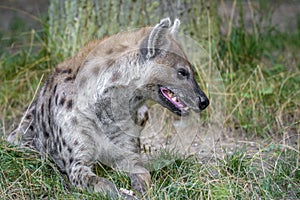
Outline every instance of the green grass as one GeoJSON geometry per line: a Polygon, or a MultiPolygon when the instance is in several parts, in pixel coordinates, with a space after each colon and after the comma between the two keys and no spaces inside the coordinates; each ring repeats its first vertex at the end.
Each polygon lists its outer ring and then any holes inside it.
{"type": "MultiPolygon", "coordinates": [[[[237,137],[244,135],[258,147],[254,150],[249,145],[237,148],[233,147],[233,152],[225,151],[220,157],[213,153],[209,159],[203,159],[193,155],[185,159],[169,154],[177,159],[163,168],[156,168],[152,173],[153,184],[148,193],[151,199],[300,199],[299,143],[300,120],[300,39],[300,20],[298,16],[298,26],[295,33],[279,32],[272,26],[268,26],[266,30],[262,30],[259,23],[256,24],[256,32],[252,33],[247,32],[244,24],[233,26],[229,35],[220,38],[218,51],[214,57],[224,82],[226,99],[225,128],[237,137]]],[[[77,46],[71,46],[64,40],[66,47],[60,45],[61,53],[52,41],[63,33],[53,20],[51,27],[45,22],[43,31],[36,31],[22,32],[24,25],[18,20],[12,27],[14,34],[10,36],[0,33],[0,135],[6,135],[16,122],[34,95],[41,81],[43,82],[55,65],[76,50],[77,46]],[[51,30],[58,32],[55,36],[51,35],[51,30]],[[17,44],[15,48],[9,48],[12,43],[17,44]]],[[[0,199],[91,199],[102,198],[101,194],[95,194],[82,191],[71,186],[64,175],[60,173],[52,161],[48,159],[42,159],[40,155],[32,151],[9,146],[2,137],[0,141],[0,199]]],[[[97,166],[94,170],[99,174],[115,182],[118,187],[130,189],[130,182],[128,176],[124,173],[97,166]]],[[[81,44],[90,38],[77,38],[76,45],[81,44]]],[[[77,31],[86,27],[77,27],[77,31]]],[[[76,39],[76,34],[69,37],[76,39]]]]}
{"type": "MultiPolygon", "coordinates": [[[[177,159],[166,166],[152,172],[153,187],[148,191],[148,196],[152,199],[264,199],[281,199],[295,197],[299,197],[300,193],[299,186],[300,173],[299,164],[299,156],[296,150],[288,149],[284,151],[280,145],[271,144],[260,149],[257,154],[247,153],[247,148],[237,149],[231,154],[226,154],[223,159],[214,159],[209,162],[204,162],[192,156],[184,159],[177,159]]],[[[41,159],[39,154],[35,152],[8,146],[3,143],[0,146],[1,163],[0,180],[0,197],[7,199],[39,199],[43,198],[48,199],[87,199],[104,198],[99,194],[90,193],[73,188],[50,160],[46,159],[41,159]]],[[[97,171],[103,176],[115,182],[118,187],[130,188],[130,181],[126,174],[108,169],[104,170],[98,167],[97,171]]]]}

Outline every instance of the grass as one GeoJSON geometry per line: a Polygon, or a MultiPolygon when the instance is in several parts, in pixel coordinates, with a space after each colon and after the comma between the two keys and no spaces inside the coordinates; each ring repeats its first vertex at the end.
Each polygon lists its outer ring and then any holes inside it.
{"type": "MultiPolygon", "coordinates": [[[[299,143],[300,120],[300,64],[299,60],[300,46],[300,19],[298,15],[298,26],[295,32],[280,32],[270,25],[263,29],[259,21],[254,24],[255,31],[248,32],[243,22],[233,26],[230,20],[225,23],[231,24],[231,32],[220,37],[218,52],[213,56],[224,82],[226,99],[225,127],[228,134],[243,140],[248,139],[247,145],[237,146],[231,145],[231,149],[224,149],[220,156],[214,153],[206,159],[195,156],[180,158],[170,152],[167,156],[177,157],[174,161],[163,167],[155,168],[152,173],[153,185],[149,191],[149,198],[154,199],[300,199],[299,143]]],[[[22,31],[24,26],[19,19],[11,26],[13,34],[7,35],[0,33],[1,40],[0,47],[0,135],[6,135],[31,100],[41,80],[48,75],[53,67],[71,52],[75,51],[77,47],[68,46],[59,53],[52,39],[61,36],[60,28],[56,27],[54,18],[50,18],[51,26],[45,22],[43,31],[22,31]],[[58,34],[51,37],[51,30],[58,34]]],[[[0,199],[88,199],[105,198],[100,195],[82,191],[71,186],[64,175],[60,173],[52,161],[47,158],[43,159],[35,152],[8,145],[2,136],[0,140],[0,199]]],[[[130,181],[126,174],[97,166],[94,170],[99,174],[115,182],[118,187],[130,188],[130,181]]],[[[78,38],[77,45],[90,38],[78,38]]],[[[69,37],[73,40],[76,35],[65,35],[65,40],[69,37]]],[[[105,30],[109,27],[103,27],[103,32],[112,32],[116,30],[105,30]]],[[[84,30],[81,24],[76,30],[84,30]]],[[[265,10],[257,9],[257,13],[265,10]]],[[[240,18],[245,16],[240,12],[240,18]]],[[[268,5],[263,4],[261,8],[268,5]]]]}
{"type": "MultiPolygon", "coordinates": [[[[153,186],[148,194],[151,199],[258,199],[283,199],[293,197],[295,198],[300,196],[299,183],[300,174],[299,165],[299,161],[297,151],[290,149],[283,151],[280,145],[271,144],[259,149],[257,154],[247,153],[247,149],[237,149],[231,154],[226,154],[224,159],[213,159],[214,162],[204,162],[193,156],[183,159],[178,159],[166,166],[158,170],[154,170],[152,174],[153,186]]],[[[0,175],[1,179],[0,188],[0,197],[6,199],[23,199],[27,198],[34,199],[87,199],[104,198],[99,194],[90,193],[73,188],[50,160],[46,159],[41,159],[37,153],[30,150],[14,148],[2,143],[0,147],[1,160],[2,162],[0,175]]],[[[98,166],[98,169],[103,176],[115,182],[118,187],[130,188],[130,181],[126,174],[108,169],[104,172],[98,166]]]]}

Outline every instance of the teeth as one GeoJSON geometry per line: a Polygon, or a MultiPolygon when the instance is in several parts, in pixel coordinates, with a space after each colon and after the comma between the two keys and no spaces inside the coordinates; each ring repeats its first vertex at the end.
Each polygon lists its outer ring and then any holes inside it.
{"type": "Polygon", "coordinates": [[[176,102],[178,102],[176,95],[175,97],[172,97],[172,100],[176,102]]]}
{"type": "Polygon", "coordinates": [[[182,108],[187,111],[189,108],[187,107],[182,108]]]}
{"type": "Polygon", "coordinates": [[[172,94],[169,90],[168,92],[168,96],[172,98],[173,96],[173,92],[172,94]]]}

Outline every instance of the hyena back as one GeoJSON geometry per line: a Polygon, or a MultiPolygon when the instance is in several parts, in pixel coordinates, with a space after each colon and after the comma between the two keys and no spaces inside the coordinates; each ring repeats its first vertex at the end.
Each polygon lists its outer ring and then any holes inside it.
{"type": "Polygon", "coordinates": [[[92,167],[95,162],[99,162],[114,168],[127,171],[131,180],[132,188],[143,195],[151,182],[149,172],[144,168],[139,152],[139,136],[148,118],[146,103],[149,100],[156,102],[178,115],[187,115],[190,109],[198,113],[207,107],[209,102],[206,96],[199,87],[194,78],[194,72],[184,52],[174,37],[180,23],[176,18],[172,26],[170,18],[161,20],[155,27],[146,27],[136,31],[117,34],[102,40],[97,40],[89,43],[72,58],[58,65],[41,89],[35,101],[31,104],[21,120],[20,124],[8,137],[9,142],[31,147],[42,153],[50,155],[62,172],[66,173],[71,183],[75,186],[98,192],[107,193],[112,196],[117,196],[118,192],[114,184],[107,180],[98,176],[92,171],[92,167]]]}

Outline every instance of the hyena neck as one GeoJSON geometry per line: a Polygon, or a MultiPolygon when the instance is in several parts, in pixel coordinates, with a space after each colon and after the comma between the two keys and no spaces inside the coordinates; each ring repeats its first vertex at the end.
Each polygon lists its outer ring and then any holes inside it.
{"type": "MultiPolygon", "coordinates": [[[[133,89],[136,87],[132,85],[125,86],[123,85],[118,85],[116,86],[112,86],[105,89],[101,96],[97,100],[95,106],[97,118],[98,118],[100,122],[104,127],[115,126],[115,125],[119,126],[123,126],[124,123],[125,125],[135,129],[139,129],[138,118],[137,114],[140,108],[143,107],[147,99],[143,96],[141,91],[138,89],[133,89]]],[[[134,135],[139,134],[137,131],[134,135]]]]}
{"type": "Polygon", "coordinates": [[[132,119],[135,123],[136,124],[140,126],[143,126],[143,122],[140,122],[139,119],[139,115],[138,117],[139,112],[143,106],[145,106],[147,100],[148,100],[146,96],[145,96],[141,90],[138,89],[134,91],[133,94],[129,100],[129,106],[130,114],[132,119]]]}

